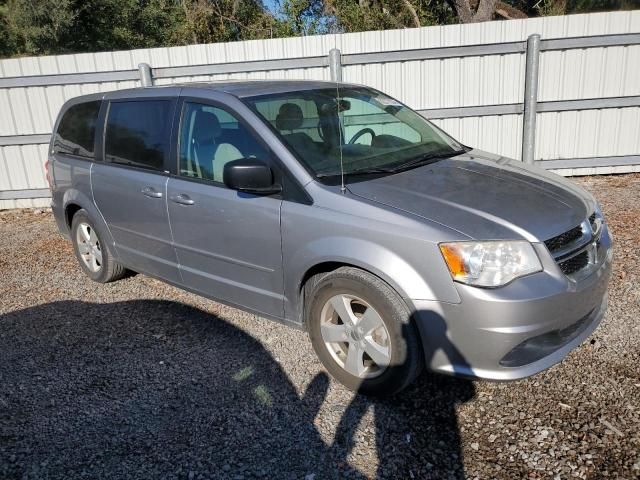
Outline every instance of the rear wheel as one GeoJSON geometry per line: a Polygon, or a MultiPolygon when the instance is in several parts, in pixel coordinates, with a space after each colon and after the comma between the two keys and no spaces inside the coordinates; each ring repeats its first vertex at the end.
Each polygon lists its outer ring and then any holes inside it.
{"type": "Polygon", "coordinates": [[[317,355],[329,372],[349,389],[371,395],[382,395],[391,394],[401,390],[411,383],[421,371],[423,363],[418,334],[410,319],[408,308],[400,296],[381,280],[367,272],[351,267],[342,267],[332,272],[313,276],[305,286],[305,315],[310,338],[317,355]]]}
{"type": "Polygon", "coordinates": [[[106,283],[120,279],[126,275],[127,271],[125,267],[116,262],[110,252],[108,247],[102,240],[103,237],[88,214],[86,210],[82,209],[74,214],[72,221],[71,236],[76,256],[83,271],[93,280],[100,283],[106,283]]]}

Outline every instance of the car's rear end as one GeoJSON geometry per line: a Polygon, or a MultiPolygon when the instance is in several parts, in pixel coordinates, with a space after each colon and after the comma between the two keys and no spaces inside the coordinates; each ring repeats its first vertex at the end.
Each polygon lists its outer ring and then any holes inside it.
{"type": "Polygon", "coordinates": [[[88,208],[93,205],[91,195],[90,174],[92,162],[96,160],[96,128],[101,107],[103,94],[93,94],[72,99],[64,104],[55,123],[53,132],[48,151],[48,157],[45,167],[52,198],[52,210],[60,232],[65,236],[69,235],[70,220],[69,215],[73,213],[74,208],[88,208]]]}

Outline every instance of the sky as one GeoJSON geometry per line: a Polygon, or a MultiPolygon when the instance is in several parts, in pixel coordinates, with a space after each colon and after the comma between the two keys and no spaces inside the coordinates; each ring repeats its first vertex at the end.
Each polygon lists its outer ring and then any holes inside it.
{"type": "Polygon", "coordinates": [[[265,7],[269,9],[270,11],[275,13],[278,7],[278,0],[263,0],[263,5],[264,3],[265,7]]]}

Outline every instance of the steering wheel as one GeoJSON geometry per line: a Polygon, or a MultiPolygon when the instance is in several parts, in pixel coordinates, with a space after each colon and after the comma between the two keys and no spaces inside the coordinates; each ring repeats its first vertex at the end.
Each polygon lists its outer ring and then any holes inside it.
{"type": "Polygon", "coordinates": [[[355,143],[360,137],[368,133],[370,134],[372,138],[371,142],[373,143],[373,139],[376,137],[376,133],[370,128],[366,127],[368,128],[364,128],[359,131],[349,140],[348,144],[351,145],[355,143]]]}

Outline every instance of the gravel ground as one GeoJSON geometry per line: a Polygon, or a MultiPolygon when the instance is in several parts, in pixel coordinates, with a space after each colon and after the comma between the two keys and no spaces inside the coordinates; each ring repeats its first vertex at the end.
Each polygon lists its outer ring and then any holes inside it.
{"type": "Polygon", "coordinates": [[[376,401],[352,394],[325,375],[304,333],[200,298],[141,275],[103,286],[87,281],[77,265],[69,243],[57,235],[50,212],[0,212],[0,479],[15,478],[231,478],[323,479],[328,478],[640,478],[640,309],[639,262],[640,174],[576,179],[599,197],[616,238],[616,262],[608,314],[597,332],[561,364],[528,380],[499,384],[464,381],[425,373],[413,387],[394,398],[376,401]]]}

